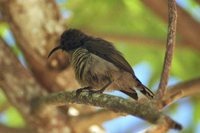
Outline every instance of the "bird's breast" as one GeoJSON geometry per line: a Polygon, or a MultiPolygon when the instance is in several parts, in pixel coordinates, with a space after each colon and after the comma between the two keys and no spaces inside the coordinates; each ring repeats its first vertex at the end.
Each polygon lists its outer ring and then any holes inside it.
{"type": "Polygon", "coordinates": [[[72,55],[72,65],[74,69],[76,78],[81,85],[84,86],[92,86],[96,88],[102,87],[103,86],[114,79],[113,77],[113,73],[118,73],[119,71],[119,70],[116,66],[111,63],[92,53],[87,50],[88,49],[79,48],[74,51],[72,55]]]}
{"type": "Polygon", "coordinates": [[[72,55],[72,59],[71,62],[72,60],[72,65],[74,69],[75,73],[76,79],[79,81],[83,79],[83,74],[85,70],[88,66],[86,66],[88,60],[90,55],[88,51],[87,50],[82,48],[79,48],[75,50],[72,55]]]}

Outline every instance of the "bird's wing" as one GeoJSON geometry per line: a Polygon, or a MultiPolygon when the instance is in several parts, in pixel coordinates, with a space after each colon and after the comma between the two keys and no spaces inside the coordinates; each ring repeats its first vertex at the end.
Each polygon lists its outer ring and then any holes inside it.
{"type": "Polygon", "coordinates": [[[84,41],[84,47],[90,52],[110,62],[119,68],[132,74],[133,76],[134,74],[133,70],[130,65],[125,59],[119,51],[115,49],[115,48],[111,43],[101,39],[95,38],[96,39],[86,41],[85,43],[84,41]]]}

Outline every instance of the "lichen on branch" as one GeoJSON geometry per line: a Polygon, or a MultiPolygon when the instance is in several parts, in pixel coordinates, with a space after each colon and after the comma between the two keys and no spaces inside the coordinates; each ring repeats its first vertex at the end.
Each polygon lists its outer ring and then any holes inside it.
{"type": "Polygon", "coordinates": [[[143,119],[155,124],[160,121],[161,118],[165,118],[169,120],[172,124],[170,128],[182,129],[181,128],[179,124],[172,120],[167,116],[160,112],[155,108],[153,103],[150,101],[142,102],[134,101],[131,99],[126,99],[119,97],[106,94],[92,93],[88,91],[84,91],[78,94],[74,91],[70,92],[66,91],[67,92],[63,92],[55,93],[42,97],[35,98],[32,103],[33,107],[33,112],[40,112],[40,110],[46,110],[42,108],[46,107],[45,106],[49,107],[50,106],[62,106],[67,104],[68,103],[72,103],[83,104],[101,107],[104,108],[117,112],[129,114],[143,119]]]}

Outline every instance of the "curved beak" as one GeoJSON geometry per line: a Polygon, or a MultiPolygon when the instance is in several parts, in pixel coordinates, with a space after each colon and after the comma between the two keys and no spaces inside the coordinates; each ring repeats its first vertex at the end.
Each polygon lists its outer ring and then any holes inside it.
{"type": "Polygon", "coordinates": [[[51,50],[48,56],[48,58],[56,51],[62,48],[61,47],[60,45],[51,50]]]}

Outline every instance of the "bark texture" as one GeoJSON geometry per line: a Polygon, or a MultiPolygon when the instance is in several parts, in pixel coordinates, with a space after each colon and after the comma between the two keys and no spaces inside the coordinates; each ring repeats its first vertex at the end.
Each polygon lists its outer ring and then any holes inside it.
{"type": "Polygon", "coordinates": [[[40,133],[47,133],[45,132],[53,133],[57,132],[61,133],[65,133],[70,132],[70,128],[67,125],[67,117],[61,113],[59,112],[61,111],[56,108],[46,109],[43,113],[33,114],[31,110],[31,100],[36,97],[43,96],[47,94],[45,90],[40,86],[27,69],[23,67],[15,56],[12,52],[1,39],[0,44],[0,70],[4,71],[0,73],[0,86],[3,90],[9,99],[11,103],[15,106],[22,115],[27,122],[30,127],[31,128],[35,130],[40,133]]]}
{"type": "Polygon", "coordinates": [[[162,99],[166,93],[168,80],[170,73],[171,66],[174,52],[176,39],[176,30],[177,16],[176,1],[172,0],[169,0],[168,3],[168,30],[166,46],[166,50],[164,62],[163,69],[160,81],[159,88],[157,92],[157,99],[162,99]]]}
{"type": "Polygon", "coordinates": [[[57,44],[59,43],[58,40],[59,36],[65,29],[61,17],[60,17],[58,8],[54,0],[31,0],[27,1],[19,0],[0,0],[0,7],[3,15],[9,24],[11,29],[14,34],[16,40],[24,54],[29,67],[36,78],[40,84],[44,86],[49,91],[55,91],[64,89],[67,85],[68,88],[77,88],[78,84],[74,81],[74,77],[73,73],[70,68],[64,71],[59,70],[61,69],[69,67],[69,63],[66,56],[63,54],[57,54],[52,60],[48,60],[47,56],[49,51],[57,44]],[[56,70],[52,71],[52,69],[53,68],[56,70]]]}

